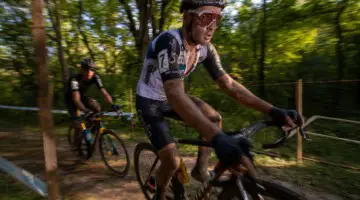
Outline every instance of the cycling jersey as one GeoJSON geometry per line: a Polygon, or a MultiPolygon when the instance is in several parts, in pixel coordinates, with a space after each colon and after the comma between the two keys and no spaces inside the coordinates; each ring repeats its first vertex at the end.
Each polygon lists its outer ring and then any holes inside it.
{"type": "Polygon", "coordinates": [[[185,66],[189,57],[185,51],[184,40],[180,29],[165,31],[155,38],[149,46],[137,87],[137,94],[140,96],[155,100],[163,101],[167,100],[163,86],[163,82],[173,79],[183,79],[191,74],[195,69],[198,64],[202,63],[214,80],[226,73],[221,64],[219,56],[214,46],[210,43],[206,45],[198,45],[196,48],[196,58],[194,64],[191,66],[185,66]]]}
{"type": "Polygon", "coordinates": [[[81,101],[84,105],[84,106],[88,108],[90,106],[88,105],[90,98],[89,98],[84,94],[87,92],[88,88],[94,84],[96,85],[99,90],[103,88],[103,84],[99,76],[95,74],[92,79],[88,80],[83,80],[81,74],[75,74],[70,77],[70,78],[68,82],[68,90],[65,95],[65,101],[67,105],[68,109],[68,111],[72,119],[78,119],[79,112],[78,114],[77,112],[77,108],[72,98],[72,92],[75,91],[79,91],[80,95],[81,101]]]}
{"type": "MultiPolygon", "coordinates": [[[[226,73],[221,65],[219,56],[211,43],[204,45],[198,45],[196,48],[196,58],[193,66],[186,66],[188,56],[185,50],[184,39],[180,30],[181,29],[177,29],[164,32],[154,39],[153,42],[149,45],[147,54],[143,64],[143,68],[141,74],[137,87],[136,106],[139,118],[149,138],[155,149],[159,150],[169,144],[174,142],[170,134],[169,128],[164,118],[169,117],[182,120],[173,109],[167,100],[163,86],[163,82],[174,79],[183,79],[190,75],[198,64],[202,63],[214,80],[215,80],[226,73]]],[[[190,97],[197,106],[206,104],[201,100],[194,97],[190,97]]]]}
{"type": "Polygon", "coordinates": [[[96,74],[89,80],[83,80],[81,74],[76,74],[72,75],[68,83],[68,94],[70,94],[70,97],[73,91],[79,91],[80,95],[85,95],[86,92],[91,85],[95,84],[99,90],[100,89],[103,88],[103,84],[99,76],[96,74]]]}

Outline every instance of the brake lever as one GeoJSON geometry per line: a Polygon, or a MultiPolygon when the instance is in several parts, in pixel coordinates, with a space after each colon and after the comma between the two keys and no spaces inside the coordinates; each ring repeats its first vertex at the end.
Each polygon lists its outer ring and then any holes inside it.
{"type": "Polygon", "coordinates": [[[304,128],[300,128],[300,133],[303,138],[309,143],[313,141],[309,138],[308,138],[303,129],[304,128]]]}
{"type": "Polygon", "coordinates": [[[116,110],[118,120],[120,117],[122,120],[123,114],[123,110],[121,109],[120,108],[117,112],[116,110]]]}

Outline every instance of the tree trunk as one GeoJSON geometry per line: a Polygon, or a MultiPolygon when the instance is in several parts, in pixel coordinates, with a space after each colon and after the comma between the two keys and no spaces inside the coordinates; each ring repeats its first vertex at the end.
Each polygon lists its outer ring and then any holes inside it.
{"type": "Polygon", "coordinates": [[[42,0],[32,0],[32,22],[33,20],[32,32],[34,44],[36,60],[36,65],[38,88],[38,98],[37,98],[39,109],[39,118],[41,131],[43,135],[44,152],[45,162],[46,175],[46,179],[48,186],[49,199],[54,200],[60,198],[60,193],[58,180],[56,176],[57,166],[57,160],[56,149],[55,136],[53,130],[53,120],[51,111],[52,107],[52,95],[51,88],[49,82],[49,72],[46,61],[47,55],[46,48],[46,44],[45,21],[43,15],[43,9],[44,5],[42,0]]]}
{"type": "Polygon", "coordinates": [[[149,30],[148,25],[149,20],[151,17],[151,9],[152,1],[150,0],[141,0],[139,3],[140,27],[139,34],[139,38],[138,38],[140,46],[139,47],[139,52],[141,60],[143,60],[145,56],[147,48],[146,48],[148,44],[149,40],[149,36],[148,31],[149,30]]]}
{"type": "Polygon", "coordinates": [[[258,70],[259,76],[259,82],[260,86],[259,89],[259,93],[260,97],[265,98],[266,98],[265,89],[265,84],[264,86],[265,80],[265,76],[264,72],[265,68],[265,57],[266,39],[266,31],[265,27],[266,19],[266,0],[263,0],[263,4],[262,9],[263,13],[263,17],[261,21],[260,28],[260,36],[261,52],[259,63],[259,72],[258,70]]]}
{"type": "Polygon", "coordinates": [[[159,26],[157,30],[153,30],[152,32],[155,37],[163,30],[166,18],[170,13],[164,11],[171,0],[163,0],[161,7],[161,14],[159,22],[157,23],[154,22],[155,18],[152,15],[152,0],[135,0],[138,10],[139,16],[140,26],[138,30],[136,28],[136,24],[133,16],[133,12],[131,8],[126,0],[119,0],[123,7],[126,13],[129,22],[128,25],[129,29],[133,36],[135,41],[135,45],[139,53],[140,60],[144,59],[149,41],[149,32],[148,23],[151,19],[153,28],[159,26]]]}
{"type": "Polygon", "coordinates": [[[91,48],[86,34],[84,30],[83,32],[84,23],[82,17],[83,12],[84,8],[83,9],[83,4],[82,0],[79,0],[79,16],[78,20],[79,20],[77,24],[78,24],[78,29],[83,39],[83,41],[86,46],[88,50],[92,60],[95,61],[95,55],[91,48]]]}
{"type": "MultiPolygon", "coordinates": [[[[354,41],[357,53],[355,54],[354,58],[355,62],[358,67],[357,68],[357,79],[360,80],[360,34],[359,34],[355,36],[354,37],[354,41]]],[[[357,101],[356,105],[358,106],[358,109],[360,109],[360,82],[358,82],[357,85],[357,101]]]]}
{"type": "Polygon", "coordinates": [[[67,84],[69,77],[69,71],[64,58],[64,50],[62,44],[61,24],[60,18],[59,5],[59,1],[57,0],[53,1],[55,5],[54,6],[54,10],[52,10],[48,0],[46,0],[46,2],[49,13],[53,28],[55,32],[56,36],[56,41],[58,52],[58,58],[61,66],[63,87],[64,93],[66,92],[68,88],[67,89],[68,84],[67,84]]]}
{"type": "MultiPolygon", "coordinates": [[[[337,71],[337,79],[340,80],[344,78],[344,72],[345,64],[344,60],[343,43],[343,37],[342,33],[341,20],[340,22],[341,15],[346,7],[346,4],[347,0],[342,0],[344,1],[338,1],[337,5],[338,9],[334,22],[335,30],[337,39],[336,48],[337,71]]],[[[336,95],[333,98],[334,102],[334,106],[339,106],[340,104],[340,97],[342,96],[341,92],[342,94],[341,88],[339,88],[332,94],[336,95]]]]}
{"type": "MultiPolygon", "coordinates": [[[[251,33],[253,52],[253,61],[251,70],[250,81],[252,82],[256,80],[256,72],[258,60],[257,51],[257,44],[258,32],[258,28],[256,24],[257,24],[255,19],[253,26],[256,28],[253,28],[253,32],[251,33]]],[[[256,19],[257,11],[257,8],[254,8],[253,11],[253,18],[256,19]]]]}
{"type": "Polygon", "coordinates": [[[338,2],[338,9],[335,20],[334,21],[336,35],[337,39],[336,48],[336,57],[337,61],[338,79],[339,80],[343,79],[344,75],[344,70],[345,66],[343,50],[343,37],[342,33],[341,20],[340,22],[341,15],[346,7],[345,4],[346,4],[346,0],[344,0],[338,2]]]}
{"type": "Polygon", "coordinates": [[[166,15],[167,13],[166,14],[165,10],[167,6],[170,2],[172,0],[164,0],[162,1],[161,10],[161,15],[159,25],[159,29],[157,33],[158,34],[160,34],[164,29],[166,15]]]}

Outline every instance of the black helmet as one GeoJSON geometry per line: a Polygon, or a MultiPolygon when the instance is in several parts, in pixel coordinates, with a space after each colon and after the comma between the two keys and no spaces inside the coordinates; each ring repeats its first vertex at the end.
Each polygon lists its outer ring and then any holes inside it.
{"type": "Polygon", "coordinates": [[[196,9],[203,6],[214,6],[219,7],[223,9],[225,6],[225,0],[182,0],[180,6],[180,13],[182,13],[185,11],[183,10],[196,9]]]}
{"type": "Polygon", "coordinates": [[[89,70],[95,70],[96,66],[94,62],[91,58],[85,58],[81,63],[81,68],[89,70]]]}

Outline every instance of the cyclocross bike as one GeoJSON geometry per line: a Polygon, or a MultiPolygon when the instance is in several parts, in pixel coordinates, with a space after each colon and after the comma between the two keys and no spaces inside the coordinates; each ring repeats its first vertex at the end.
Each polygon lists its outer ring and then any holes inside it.
{"type": "MultiPolygon", "coordinates": [[[[180,167],[172,179],[169,188],[171,196],[169,199],[180,200],[216,199],[225,200],[274,200],[305,200],[306,198],[299,194],[281,185],[271,181],[250,178],[247,173],[246,168],[235,165],[229,168],[225,167],[218,161],[212,171],[212,175],[210,179],[204,183],[194,192],[185,191],[184,184],[189,181],[189,176],[185,165],[182,159],[180,167]]],[[[160,163],[153,147],[150,143],[140,143],[135,147],[134,158],[135,168],[137,179],[147,200],[151,200],[154,192],[147,184],[149,181],[154,183],[155,172],[160,163]],[[154,160],[144,164],[148,160],[154,157],[154,160]]],[[[274,126],[272,122],[265,122],[256,123],[239,131],[226,132],[225,134],[231,135],[243,149],[248,148],[247,154],[253,161],[253,156],[249,150],[251,144],[250,137],[260,130],[267,127],[274,126]]],[[[175,143],[212,147],[211,143],[201,140],[197,140],[174,138],[175,143]]],[[[287,139],[294,134],[287,135],[287,132],[283,132],[283,136],[272,144],[263,144],[263,149],[276,148],[283,145],[287,139]]],[[[301,135],[308,140],[302,129],[300,129],[301,135]]]]}
{"type": "MultiPolygon", "coordinates": [[[[102,160],[108,169],[118,175],[123,176],[127,175],[130,166],[130,162],[128,153],[125,145],[122,139],[112,130],[105,128],[102,121],[103,115],[110,112],[100,112],[98,113],[92,113],[86,116],[84,120],[82,120],[81,124],[82,130],[81,141],[77,149],[78,156],[85,160],[91,159],[96,150],[96,146],[98,145],[101,157],[102,160]]],[[[68,141],[72,147],[75,145],[74,139],[75,129],[70,126],[68,133],[68,141]]],[[[122,112],[117,112],[117,117],[122,116],[122,112]]]]}

